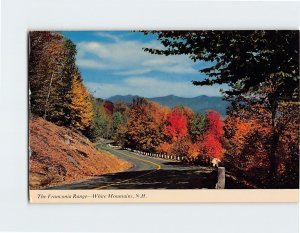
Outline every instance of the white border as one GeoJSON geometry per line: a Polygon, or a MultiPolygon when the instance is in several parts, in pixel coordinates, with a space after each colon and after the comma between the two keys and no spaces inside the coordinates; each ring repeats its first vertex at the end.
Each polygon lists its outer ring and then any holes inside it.
{"type": "Polygon", "coordinates": [[[128,1],[114,0],[107,1],[90,0],[2,0],[1,19],[1,61],[2,71],[0,81],[0,154],[1,158],[0,169],[0,231],[78,231],[141,232],[188,232],[197,231],[219,233],[233,232],[254,233],[263,233],[267,232],[278,233],[299,233],[299,204],[165,204],[83,204],[69,205],[65,204],[33,205],[28,203],[27,192],[27,168],[26,141],[27,123],[26,100],[26,75],[27,65],[26,34],[29,29],[91,29],[224,29],[299,29],[300,22],[299,2],[237,2],[223,2],[174,1],[170,0],[157,1],[135,0],[128,1]]]}

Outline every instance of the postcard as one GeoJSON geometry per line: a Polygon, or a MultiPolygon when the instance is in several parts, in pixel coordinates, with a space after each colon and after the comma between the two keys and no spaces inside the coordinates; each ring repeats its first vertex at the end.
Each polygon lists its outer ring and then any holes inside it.
{"type": "Polygon", "coordinates": [[[29,145],[28,185],[30,203],[124,203],[131,202],[146,203],[160,202],[164,203],[211,202],[297,202],[299,185],[299,31],[285,30],[252,30],[146,31],[129,30],[125,31],[29,31],[28,38],[29,145]]]}

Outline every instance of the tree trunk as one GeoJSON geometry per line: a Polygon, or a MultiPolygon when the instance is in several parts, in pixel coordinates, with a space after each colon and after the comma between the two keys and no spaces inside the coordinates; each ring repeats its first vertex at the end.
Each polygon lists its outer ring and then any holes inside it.
{"type": "Polygon", "coordinates": [[[46,119],[47,113],[48,102],[49,100],[51,89],[53,78],[53,73],[52,73],[49,86],[48,92],[45,105],[44,116],[43,118],[46,119]]]}
{"type": "Polygon", "coordinates": [[[274,105],[272,108],[272,126],[271,124],[272,129],[272,133],[270,149],[269,156],[269,179],[270,185],[273,186],[277,175],[277,167],[276,150],[278,145],[279,139],[279,135],[276,129],[276,119],[277,105],[274,105]]]}

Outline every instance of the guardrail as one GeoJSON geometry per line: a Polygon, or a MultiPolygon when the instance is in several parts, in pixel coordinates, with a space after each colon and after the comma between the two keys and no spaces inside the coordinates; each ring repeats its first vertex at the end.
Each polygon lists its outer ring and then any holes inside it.
{"type": "Polygon", "coordinates": [[[166,159],[170,160],[179,161],[184,161],[185,159],[185,157],[175,156],[168,155],[163,153],[155,153],[147,152],[136,150],[135,150],[128,148],[122,148],[124,149],[138,154],[145,155],[150,157],[166,159]]]}
{"type": "Polygon", "coordinates": [[[146,152],[138,150],[136,150],[129,148],[123,148],[120,146],[116,146],[109,144],[108,145],[108,146],[113,148],[120,149],[128,150],[129,151],[143,155],[145,155],[151,157],[166,159],[177,161],[183,161],[187,160],[187,158],[182,156],[173,156],[162,153],[156,153],[146,152]]]}

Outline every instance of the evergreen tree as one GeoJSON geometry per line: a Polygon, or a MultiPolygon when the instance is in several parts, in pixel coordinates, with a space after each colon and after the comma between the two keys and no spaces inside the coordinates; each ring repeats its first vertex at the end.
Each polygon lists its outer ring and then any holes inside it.
{"type": "Polygon", "coordinates": [[[191,139],[193,143],[203,140],[203,136],[205,132],[207,129],[207,123],[206,118],[203,114],[199,113],[197,113],[197,114],[193,116],[189,122],[189,132],[191,139]]]}
{"type": "Polygon", "coordinates": [[[120,112],[114,112],[112,118],[112,133],[114,137],[118,132],[118,129],[120,125],[124,123],[122,115],[120,112]]]}

